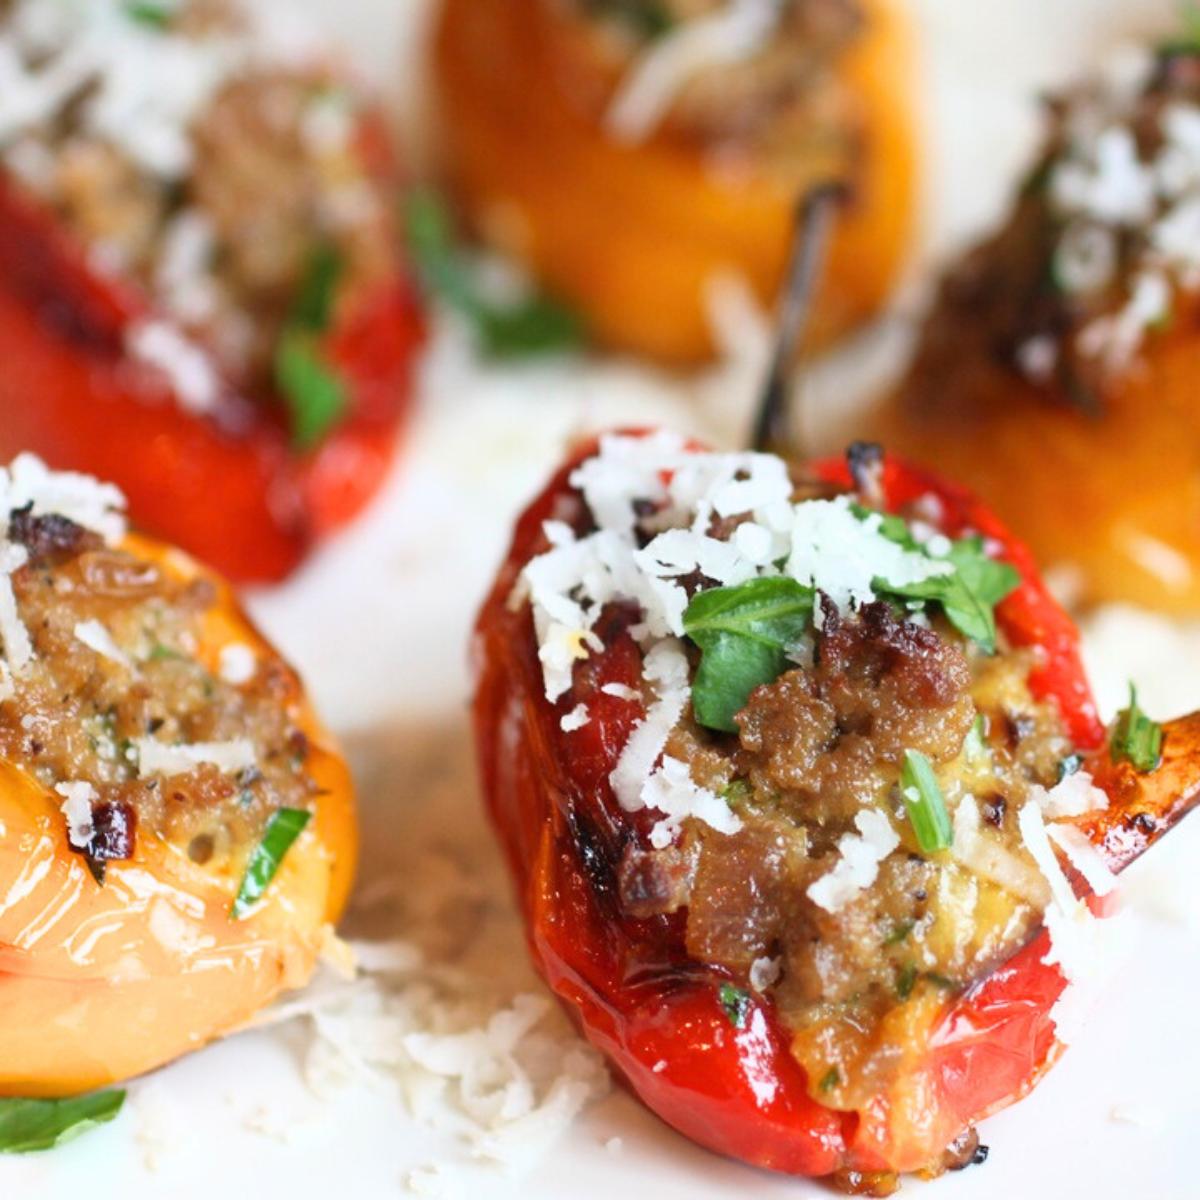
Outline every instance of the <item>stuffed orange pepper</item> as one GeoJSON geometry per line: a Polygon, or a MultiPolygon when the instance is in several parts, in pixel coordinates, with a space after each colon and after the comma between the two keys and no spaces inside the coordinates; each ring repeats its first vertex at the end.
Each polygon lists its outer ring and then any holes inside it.
{"type": "Polygon", "coordinates": [[[912,372],[876,431],[905,454],[957,475],[979,490],[1031,545],[1046,566],[1069,566],[1072,590],[1083,602],[1124,601],[1180,613],[1200,612],[1200,477],[1193,437],[1200,424],[1195,397],[1200,329],[1200,44],[1183,43],[1123,56],[1101,75],[1048,103],[1046,143],[1002,228],[949,272],[930,315],[912,372]]]}
{"type": "Polygon", "coordinates": [[[436,37],[435,64],[446,172],[468,221],[480,238],[523,261],[548,291],[575,308],[600,342],[673,363],[693,364],[714,354],[710,285],[721,276],[741,276],[764,305],[773,303],[784,275],[797,201],[812,185],[840,180],[849,190],[812,332],[812,344],[824,344],[872,316],[885,300],[903,261],[912,228],[915,178],[911,51],[905,18],[891,0],[444,0],[436,37]]]}
{"type": "Polygon", "coordinates": [[[121,485],[137,522],[240,580],[274,580],[293,569],[319,538],[351,518],[377,490],[388,468],[410,399],[410,373],[422,325],[406,276],[393,202],[394,169],[378,112],[322,46],[280,31],[257,6],[226,0],[24,0],[0,6],[0,403],[0,457],[33,450],[55,467],[83,470],[121,485]]]}
{"type": "Polygon", "coordinates": [[[0,1097],[65,1097],[143,1073],[244,1024],[282,990],[307,983],[346,899],[356,856],[356,827],[349,772],[306,700],[296,675],[241,614],[226,584],[178,550],[126,531],[120,493],[85,476],[50,472],[33,456],[21,456],[0,478],[0,1097]]]}

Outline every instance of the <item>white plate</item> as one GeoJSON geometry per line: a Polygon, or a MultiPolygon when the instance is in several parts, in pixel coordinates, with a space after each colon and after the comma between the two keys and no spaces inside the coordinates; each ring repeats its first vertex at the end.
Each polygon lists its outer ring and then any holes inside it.
{"type": "MultiPolygon", "coordinates": [[[[533,987],[497,854],[478,810],[465,717],[468,625],[520,505],[540,483],[570,432],[638,417],[673,421],[721,437],[733,437],[753,388],[761,347],[751,346],[743,361],[701,380],[679,381],[623,363],[554,364],[502,370],[464,366],[455,352],[462,332],[443,319],[425,375],[423,408],[404,461],[375,510],[287,587],[253,599],[256,615],[304,670],[329,719],[348,739],[359,775],[367,832],[363,887],[387,878],[413,884],[438,854],[460,863],[470,881],[471,933],[460,948],[464,967],[503,991],[533,987]]],[[[348,1194],[368,1199],[403,1194],[413,1169],[468,1161],[461,1139],[416,1121],[390,1088],[356,1082],[323,1101],[309,1092],[300,1073],[301,1027],[241,1034],[133,1085],[129,1109],[116,1123],[52,1154],[0,1162],[0,1196],[60,1200],[82,1196],[185,1200],[228,1193],[306,1200],[348,1194]]],[[[1128,908],[1135,935],[1121,973],[1106,987],[1087,1033],[1031,1098],[982,1126],[992,1153],[986,1166],[930,1184],[930,1194],[988,1200],[1061,1194],[1107,1200],[1195,1197],[1191,1136],[1200,1109],[1194,1077],[1193,997],[1200,992],[1200,888],[1189,878],[1200,847],[1200,820],[1155,852],[1154,871],[1177,884],[1167,892],[1131,871],[1128,908]]],[[[927,255],[939,255],[996,213],[1036,131],[1033,91],[1068,76],[1126,35],[1167,25],[1170,0],[1014,0],[1002,5],[922,0],[914,4],[924,36],[931,143],[927,255]]],[[[533,1171],[514,1180],[486,1167],[427,1187],[445,1193],[550,1200],[653,1195],[665,1199],[826,1195],[818,1185],[771,1177],[715,1158],[679,1139],[620,1092],[589,1108],[533,1171]]],[[[1150,709],[1168,716],[1200,693],[1200,639],[1157,620],[1107,614],[1090,649],[1102,696],[1111,706],[1131,670],[1150,709]]],[[[301,6],[354,48],[364,69],[396,98],[411,136],[419,139],[419,45],[426,0],[306,0],[301,6]]],[[[820,379],[822,397],[841,393],[854,373],[844,363],[820,379]]]]}

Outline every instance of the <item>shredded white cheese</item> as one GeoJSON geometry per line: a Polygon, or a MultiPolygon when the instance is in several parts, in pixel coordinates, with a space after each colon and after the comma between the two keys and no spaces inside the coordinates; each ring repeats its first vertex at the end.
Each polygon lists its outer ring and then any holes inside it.
{"type": "Polygon", "coordinates": [[[1071,824],[1051,824],[1047,829],[1048,837],[1065,852],[1069,860],[1097,896],[1106,896],[1117,887],[1118,881],[1101,854],[1081,830],[1071,824]]]}
{"type": "Polygon", "coordinates": [[[0,145],[49,124],[70,105],[77,105],[84,129],[113,143],[144,170],[168,180],[184,175],[192,160],[191,123],[223,83],[238,71],[247,58],[247,47],[228,37],[184,37],[145,25],[132,16],[128,0],[16,0],[0,49],[0,145]]]}
{"type": "Polygon", "coordinates": [[[925,555],[905,549],[879,534],[883,519],[877,512],[861,520],[851,511],[851,498],[843,496],[830,500],[814,500],[797,506],[792,532],[791,552],[787,567],[789,575],[826,593],[840,609],[867,604],[875,598],[873,582],[880,577],[897,588],[955,572],[952,564],[931,559],[925,555]]]}
{"type": "Polygon", "coordinates": [[[92,803],[98,797],[95,789],[91,783],[84,781],[72,781],[56,784],[55,791],[64,798],[61,808],[67,822],[68,838],[71,845],[77,849],[85,849],[90,842],[94,832],[92,811],[92,803]]]}
{"type": "Polygon", "coordinates": [[[839,860],[833,869],[810,886],[806,893],[812,902],[830,913],[837,913],[874,882],[878,875],[879,864],[900,845],[900,839],[887,816],[878,810],[863,810],[855,816],[855,824],[859,834],[846,833],[838,841],[839,860]]]}
{"type": "Polygon", "coordinates": [[[253,649],[245,643],[230,643],[222,647],[219,656],[218,672],[222,681],[235,686],[241,686],[249,682],[256,675],[258,664],[257,657],[253,649]]]}
{"type": "Polygon", "coordinates": [[[581,703],[560,719],[560,727],[565,732],[573,732],[586,726],[590,721],[590,714],[586,705],[581,703]]]}
{"type": "Polygon", "coordinates": [[[100,655],[126,668],[131,666],[129,658],[116,643],[110,631],[98,619],[91,619],[86,621],[75,623],[74,632],[76,639],[100,655]]]}
{"type": "Polygon", "coordinates": [[[956,860],[982,878],[990,880],[1036,907],[1044,908],[1050,898],[1049,887],[1041,872],[993,838],[984,835],[977,801],[971,796],[964,796],[959,801],[954,813],[952,853],[956,860]]]}
{"type": "Polygon", "coordinates": [[[159,371],[165,376],[181,406],[187,411],[199,414],[211,412],[220,398],[221,382],[208,352],[193,342],[178,328],[164,320],[148,320],[132,325],[126,336],[126,346],[132,357],[159,371]]]}
{"type": "Polygon", "coordinates": [[[647,139],[660,124],[683,87],[696,76],[711,69],[741,62],[755,55],[765,45],[778,24],[783,0],[730,0],[723,8],[682,23],[654,41],[630,72],[611,105],[607,117],[607,128],[615,140],[635,144],[647,139]]]}
{"type": "Polygon", "coordinates": [[[141,777],[179,774],[187,774],[202,765],[214,765],[223,773],[232,774],[257,765],[257,756],[253,743],[246,739],[237,739],[226,742],[170,745],[151,737],[133,739],[133,752],[136,756],[141,777]]]}
{"type": "Polygon", "coordinates": [[[778,981],[781,975],[781,962],[779,958],[761,957],[754,960],[749,970],[749,981],[752,989],[760,994],[764,992],[778,981]]]}
{"type": "Polygon", "coordinates": [[[1031,796],[1039,805],[1045,818],[1052,820],[1081,816],[1091,812],[1107,809],[1109,802],[1107,794],[1095,784],[1090,774],[1081,770],[1066,776],[1049,790],[1039,787],[1032,788],[1031,796]]]}

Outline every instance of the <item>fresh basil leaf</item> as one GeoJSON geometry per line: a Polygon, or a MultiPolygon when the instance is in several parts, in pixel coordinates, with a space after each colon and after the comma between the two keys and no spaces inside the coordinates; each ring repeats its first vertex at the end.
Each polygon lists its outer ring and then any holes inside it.
{"type": "Polygon", "coordinates": [[[282,808],[273,814],[266,828],[262,840],[251,856],[237,896],[231,908],[231,917],[241,919],[262,898],[278,871],[284,857],[311,820],[312,814],[304,810],[282,808]]]}
{"type": "Polygon", "coordinates": [[[168,27],[174,14],[174,9],[171,4],[149,0],[128,0],[124,6],[126,15],[135,22],[162,31],[168,27]]]}
{"type": "Polygon", "coordinates": [[[909,551],[922,552],[922,548],[913,535],[907,522],[900,516],[869,508],[857,503],[852,503],[850,507],[852,514],[862,522],[876,516],[881,519],[877,530],[883,537],[909,551]]]}
{"type": "Polygon", "coordinates": [[[684,631],[702,650],[702,658],[693,683],[692,702],[696,719],[705,727],[728,732],[738,732],[734,719],[756,687],[773,681],[788,668],[787,652],[798,644],[809,628],[814,604],[813,590],[788,577],[756,578],[738,586],[712,589],[696,594],[684,615],[684,631]]]}
{"type": "Polygon", "coordinates": [[[1161,764],[1163,733],[1162,726],[1151,720],[1141,709],[1138,702],[1136,688],[1130,683],[1130,705],[1120,712],[1110,740],[1110,752],[1114,761],[1129,761],[1140,774],[1154,771],[1161,764]]]}
{"type": "Polygon", "coordinates": [[[718,998],[722,1008],[731,1024],[738,1029],[745,1028],[750,1006],[750,998],[749,994],[729,983],[724,983],[719,987],[718,998]]]}
{"type": "Polygon", "coordinates": [[[941,787],[926,756],[916,751],[907,750],[901,772],[901,790],[907,814],[921,849],[924,853],[932,853],[949,849],[953,840],[953,831],[941,787]]]}
{"type": "Polygon", "coordinates": [[[318,245],[313,252],[292,307],[288,323],[291,328],[299,327],[314,332],[323,332],[328,328],[332,318],[337,289],[344,271],[344,259],[336,246],[328,242],[318,245]]]}
{"type": "Polygon", "coordinates": [[[96,1126],[112,1121],[122,1108],[126,1094],[123,1090],[108,1090],[80,1097],[64,1099],[0,1099],[0,1153],[25,1153],[49,1150],[70,1141],[96,1126]]]}
{"type": "Polygon", "coordinates": [[[874,582],[875,589],[884,594],[939,603],[952,625],[988,653],[994,653],[996,644],[995,606],[1020,584],[1020,575],[1011,565],[993,560],[987,556],[982,538],[972,537],[955,542],[945,560],[955,567],[954,573],[934,576],[916,583],[898,586],[880,578],[874,582]]]}
{"type": "Polygon", "coordinates": [[[410,196],[405,211],[407,238],[416,268],[427,289],[470,321],[484,353],[495,358],[514,358],[562,352],[579,346],[584,330],[575,314],[552,298],[536,295],[507,305],[494,302],[482,295],[468,266],[458,250],[450,217],[440,198],[430,191],[421,191],[410,196]]]}
{"type": "Polygon", "coordinates": [[[314,336],[301,328],[285,331],[276,349],[275,376],[277,386],[288,408],[293,446],[305,452],[316,447],[339,421],[347,407],[347,395],[344,382],[329,365],[314,336]]]}
{"type": "Polygon", "coordinates": [[[660,0],[587,0],[587,8],[594,16],[618,18],[646,39],[654,39],[670,31],[675,25],[671,12],[660,0]]]}
{"type": "MultiPolygon", "coordinates": [[[[994,607],[1020,583],[1019,573],[1008,564],[995,561],[987,555],[982,537],[969,537],[954,542],[944,560],[956,567],[954,574],[938,575],[914,584],[898,586],[880,578],[873,581],[874,590],[882,595],[939,603],[949,621],[966,636],[977,642],[988,653],[994,652],[996,639],[994,607]]],[[[877,515],[881,518],[879,534],[910,552],[927,553],[925,547],[915,539],[907,522],[896,514],[884,514],[857,504],[851,509],[861,521],[877,515]]]]}
{"type": "Polygon", "coordinates": [[[343,257],[331,243],[323,243],[314,250],[275,349],[273,378],[288,410],[293,446],[301,452],[315,448],[342,418],[348,406],[347,390],[343,380],[327,360],[320,342],[332,319],[337,287],[344,269],[343,257]]]}

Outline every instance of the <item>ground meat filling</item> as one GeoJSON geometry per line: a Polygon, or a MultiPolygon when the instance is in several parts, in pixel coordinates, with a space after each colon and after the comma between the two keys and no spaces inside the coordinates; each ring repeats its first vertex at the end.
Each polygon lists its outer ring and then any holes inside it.
{"type": "Polygon", "coordinates": [[[948,389],[936,386],[939,373],[952,374],[967,353],[995,361],[1040,386],[1048,399],[1095,414],[1103,408],[1107,394],[1136,362],[1145,342],[1193,320],[1200,302],[1196,287],[1194,224],[1197,200],[1192,130],[1200,120],[1200,47],[1180,45],[1146,53],[1146,71],[1135,87],[1101,80],[1060,95],[1047,105],[1048,131],[1041,157],[1025,181],[1009,220],[995,236],[975,250],[946,280],[923,342],[922,361],[934,378],[924,389],[931,412],[948,389]],[[1094,175],[1090,190],[1079,183],[1082,163],[1094,175]]]}
{"type": "Polygon", "coordinates": [[[755,691],[737,718],[738,736],[713,733],[686,714],[669,738],[665,753],[686,762],[696,783],[723,796],[741,819],[741,830],[727,835],[693,821],[678,844],[657,853],[627,853],[619,874],[623,904],[634,917],[685,910],[687,951],[695,959],[728,972],[738,986],[769,990],[820,1101],[852,1108],[886,1088],[916,1030],[934,1019],[946,1001],[1015,952],[1038,927],[1045,901],[1042,882],[1022,843],[1016,816],[1035,784],[1050,787],[1070,746],[1054,707],[1032,699],[1027,682],[1033,658],[1008,648],[987,656],[938,617],[920,625],[882,601],[842,615],[824,597],[811,665],[801,665],[755,691]],[[949,851],[923,854],[905,815],[900,776],[906,750],[920,751],[936,769],[951,816],[960,803],[976,803],[996,843],[1018,865],[1008,886],[976,875],[949,851]],[[902,843],[880,863],[878,878],[835,912],[810,899],[808,889],[838,864],[840,838],[855,831],[855,817],[866,811],[886,812],[902,843]]]}
{"type": "MultiPolygon", "coordinates": [[[[45,123],[0,137],[0,162],[56,214],[85,245],[98,267],[138,280],[165,314],[214,351],[228,377],[242,390],[265,397],[272,392],[274,352],[316,255],[334,254],[339,265],[335,306],[346,306],[393,264],[396,234],[390,198],[374,174],[361,138],[362,103],[326,66],[286,62],[272,66],[265,51],[233,70],[183,131],[190,147],[190,164],[180,172],[151,171],[118,141],[99,133],[83,119],[90,86],[85,84],[45,123]]],[[[186,0],[180,6],[164,5],[161,21],[134,28],[134,37],[160,35],[200,46],[251,45],[256,37],[241,6],[229,0],[186,0]]],[[[0,38],[23,62],[27,56],[17,30],[22,5],[0,5],[0,38]]]]}
{"type": "MultiPolygon", "coordinates": [[[[836,77],[836,63],[861,32],[865,15],[855,0],[792,0],[782,5],[775,28],[759,48],[739,62],[714,64],[684,80],[661,125],[671,135],[726,147],[729,154],[749,150],[769,166],[784,173],[808,172],[823,178],[850,178],[862,141],[857,105],[836,77]]],[[[626,76],[657,41],[691,22],[716,16],[733,7],[727,0],[568,0],[595,25],[594,53],[616,79],[626,76]]]]}
{"type": "Polygon", "coordinates": [[[878,794],[886,776],[894,776],[906,750],[917,750],[938,763],[955,757],[975,717],[969,693],[970,671],[963,651],[933,631],[899,619],[885,602],[866,606],[858,620],[846,621],[826,600],[824,623],[814,668],[789,671],[773,684],[758,689],[738,718],[741,735],[737,766],[757,794],[789,796],[807,821],[846,823],[878,794]]]}
{"type": "Polygon", "coordinates": [[[13,513],[9,536],[29,549],[30,561],[11,576],[19,615],[30,634],[35,658],[12,680],[13,694],[0,705],[0,755],[48,787],[90,784],[91,830],[71,847],[99,868],[105,861],[131,859],[138,838],[159,837],[185,850],[195,862],[241,861],[258,842],[270,817],[281,807],[307,808],[316,788],[306,771],[307,743],[296,722],[301,694],[297,678],[281,660],[258,650],[249,677],[235,685],[210,672],[198,657],[204,619],[218,599],[207,580],[177,581],[157,565],[103,544],[100,538],[62,517],[13,513]],[[234,770],[209,762],[159,774],[140,769],[140,739],[152,739],[163,747],[236,746],[248,752],[234,770]]]}

